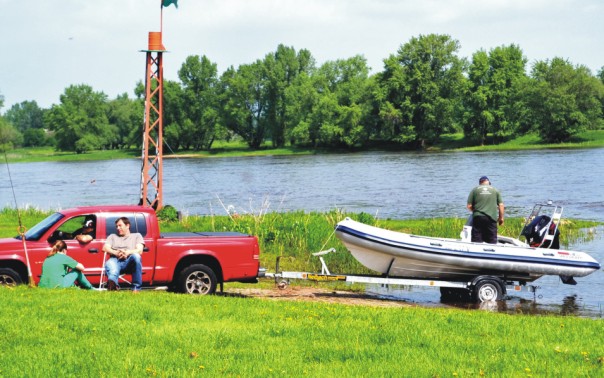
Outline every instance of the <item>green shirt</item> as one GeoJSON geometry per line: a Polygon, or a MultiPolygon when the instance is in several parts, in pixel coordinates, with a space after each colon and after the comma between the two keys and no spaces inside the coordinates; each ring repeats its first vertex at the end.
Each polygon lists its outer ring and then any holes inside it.
{"type": "Polygon", "coordinates": [[[499,206],[502,202],[502,198],[500,192],[494,187],[490,185],[479,185],[471,191],[468,197],[467,203],[472,205],[473,211],[473,216],[488,216],[493,220],[497,221],[499,213],[499,206]]]}
{"type": "Polygon", "coordinates": [[[57,253],[54,255],[46,258],[42,267],[42,275],[39,283],[39,287],[48,288],[55,288],[63,286],[63,278],[68,273],[67,268],[75,269],[77,265],[77,261],[70,257],[61,253],[57,253]]]}

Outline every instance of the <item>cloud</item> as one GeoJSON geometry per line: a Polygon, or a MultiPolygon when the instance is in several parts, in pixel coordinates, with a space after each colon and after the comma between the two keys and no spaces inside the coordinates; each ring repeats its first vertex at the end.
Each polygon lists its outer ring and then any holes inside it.
{"type": "MultiPolygon", "coordinates": [[[[178,9],[172,6],[163,9],[163,42],[169,52],[164,55],[164,74],[167,79],[177,80],[177,71],[188,55],[204,55],[217,64],[220,73],[229,67],[252,62],[275,50],[279,44],[309,50],[320,65],[328,60],[345,59],[358,54],[363,55],[375,73],[383,68],[383,60],[413,37],[433,33],[449,35],[461,43],[460,55],[468,58],[479,49],[489,50],[500,45],[518,44],[531,62],[558,56],[569,59],[573,64],[585,64],[594,71],[604,66],[604,53],[600,46],[604,36],[604,29],[600,25],[600,15],[604,13],[604,3],[598,0],[571,1],[567,0],[322,0],[180,0],[178,9]]],[[[124,92],[131,94],[136,82],[144,79],[145,55],[139,51],[147,48],[148,31],[160,31],[160,0],[47,1],[41,0],[0,0],[0,30],[3,34],[3,57],[0,61],[0,93],[6,97],[5,107],[26,100],[36,100],[44,108],[58,102],[59,96],[68,85],[85,83],[113,97],[124,92]]]]}

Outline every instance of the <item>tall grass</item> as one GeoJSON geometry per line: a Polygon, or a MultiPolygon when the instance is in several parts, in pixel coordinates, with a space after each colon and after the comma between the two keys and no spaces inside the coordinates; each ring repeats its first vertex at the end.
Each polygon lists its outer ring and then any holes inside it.
{"type": "Polygon", "coordinates": [[[0,314],[0,377],[73,376],[118,377],[190,377],[197,376],[262,377],[334,376],[351,377],[530,377],[603,376],[604,348],[601,342],[602,321],[578,318],[509,316],[502,314],[451,309],[389,308],[305,302],[275,301],[227,296],[211,296],[199,297],[160,292],[144,292],[138,295],[125,292],[93,292],[74,289],[53,290],[22,287],[0,289],[0,300],[4,307],[0,314]]]}

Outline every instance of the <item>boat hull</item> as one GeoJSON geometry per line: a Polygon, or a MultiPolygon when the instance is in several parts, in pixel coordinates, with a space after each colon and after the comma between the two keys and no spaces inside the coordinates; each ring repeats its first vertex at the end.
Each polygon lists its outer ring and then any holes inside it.
{"type": "Polygon", "coordinates": [[[600,268],[600,264],[586,253],[569,251],[534,248],[524,245],[472,243],[454,239],[425,237],[391,231],[363,224],[346,218],[336,226],[336,234],[355,258],[364,266],[379,273],[393,277],[424,278],[458,280],[469,280],[479,275],[492,275],[511,280],[529,282],[537,279],[544,275],[555,275],[575,277],[582,277],[592,273],[600,268]]]}

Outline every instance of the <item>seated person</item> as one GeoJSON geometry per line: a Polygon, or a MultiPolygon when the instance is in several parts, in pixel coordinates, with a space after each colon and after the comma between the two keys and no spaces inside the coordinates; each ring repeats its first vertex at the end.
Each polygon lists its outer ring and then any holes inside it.
{"type": "Polygon", "coordinates": [[[106,261],[105,266],[108,280],[107,285],[108,290],[117,290],[119,287],[118,283],[119,275],[126,273],[131,273],[132,277],[132,291],[137,292],[141,289],[142,283],[142,269],[141,256],[144,246],[144,241],[141,233],[130,233],[130,220],[126,217],[121,217],[115,222],[117,231],[117,234],[110,234],[102,250],[109,254],[110,258],[106,261]]]}
{"type": "Polygon", "coordinates": [[[94,219],[86,218],[81,228],[77,230],[72,234],[73,238],[80,242],[85,244],[91,242],[95,237],[95,230],[94,219]]]}
{"type": "Polygon", "coordinates": [[[82,289],[92,290],[93,287],[83,273],[85,267],[72,258],[66,255],[67,249],[66,243],[61,240],[57,240],[54,244],[50,252],[44,262],[42,268],[42,275],[39,283],[39,287],[46,288],[66,288],[75,286],[76,281],[82,289]]]}

